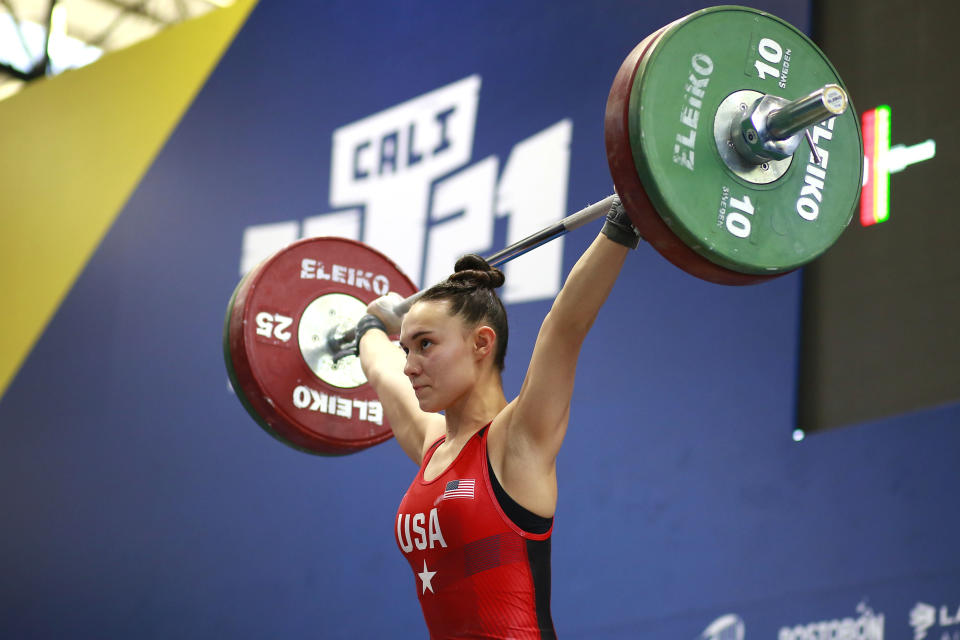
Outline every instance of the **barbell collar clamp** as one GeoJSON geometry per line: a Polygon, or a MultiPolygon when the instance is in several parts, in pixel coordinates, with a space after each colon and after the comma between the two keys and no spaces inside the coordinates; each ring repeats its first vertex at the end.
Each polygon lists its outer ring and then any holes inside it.
{"type": "Polygon", "coordinates": [[[792,101],[772,95],[766,95],[759,98],[748,108],[740,118],[735,119],[731,128],[731,138],[737,151],[744,160],[750,163],[759,164],[772,160],[782,160],[792,156],[806,135],[807,127],[845,112],[848,102],[846,94],[841,87],[835,84],[828,84],[807,95],[792,101]]]}

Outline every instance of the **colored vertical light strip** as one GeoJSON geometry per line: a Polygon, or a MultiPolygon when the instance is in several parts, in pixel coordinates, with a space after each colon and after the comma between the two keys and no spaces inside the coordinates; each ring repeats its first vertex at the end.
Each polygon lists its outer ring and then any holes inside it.
{"type": "Polygon", "coordinates": [[[864,140],[864,147],[867,169],[867,178],[863,186],[861,197],[861,225],[867,226],[886,221],[889,217],[889,173],[887,162],[890,146],[891,124],[891,110],[889,106],[883,105],[862,114],[862,125],[864,140]]]}
{"type": "Polygon", "coordinates": [[[883,105],[876,108],[876,143],[877,151],[874,176],[876,179],[874,201],[875,223],[885,222],[889,217],[889,177],[888,158],[891,136],[891,110],[889,106],[883,105]]]}
{"type": "Polygon", "coordinates": [[[860,219],[862,227],[874,224],[874,186],[876,182],[874,175],[876,163],[876,110],[871,109],[863,112],[861,118],[865,163],[865,172],[860,201],[860,219]]]}

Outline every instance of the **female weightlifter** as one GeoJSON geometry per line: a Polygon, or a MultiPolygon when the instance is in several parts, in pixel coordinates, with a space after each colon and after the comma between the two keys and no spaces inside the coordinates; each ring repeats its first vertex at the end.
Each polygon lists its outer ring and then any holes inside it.
{"type": "Polygon", "coordinates": [[[639,236],[616,198],[600,234],[577,262],[543,321],[519,396],[507,403],[501,381],[508,336],[506,312],[494,289],[504,284],[504,275],[476,255],[460,258],[451,277],[426,291],[401,319],[392,310],[400,298],[394,294],[374,301],[357,327],[357,343],[364,373],[378,395],[398,443],[420,468],[398,509],[395,540],[413,570],[419,599],[431,638],[555,638],[550,609],[550,539],[557,500],[556,461],[567,428],[577,360],[582,342],[616,280],[629,248],[636,248],[639,236]],[[387,338],[399,332],[402,352],[387,338]]]}

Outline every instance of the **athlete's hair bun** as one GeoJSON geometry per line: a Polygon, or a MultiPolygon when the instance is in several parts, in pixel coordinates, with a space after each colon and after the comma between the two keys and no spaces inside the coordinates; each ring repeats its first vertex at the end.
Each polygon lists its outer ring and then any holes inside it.
{"type": "Polygon", "coordinates": [[[461,257],[455,264],[455,273],[450,276],[449,280],[471,288],[487,288],[494,289],[503,285],[505,281],[504,273],[497,268],[490,266],[485,259],[476,254],[468,254],[461,257]]]}
{"type": "Polygon", "coordinates": [[[455,272],[445,280],[424,291],[418,303],[441,301],[448,303],[448,311],[450,315],[460,317],[467,327],[476,327],[482,323],[492,328],[496,334],[496,351],[494,361],[498,371],[503,371],[508,338],[508,327],[505,308],[495,290],[504,284],[504,274],[478,255],[469,254],[460,258],[455,265],[455,272]]]}

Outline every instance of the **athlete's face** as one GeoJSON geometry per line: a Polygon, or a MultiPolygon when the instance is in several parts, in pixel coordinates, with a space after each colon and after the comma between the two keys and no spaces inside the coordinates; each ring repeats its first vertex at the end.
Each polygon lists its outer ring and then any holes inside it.
{"type": "Polygon", "coordinates": [[[472,332],[459,317],[450,315],[446,301],[417,302],[403,318],[399,343],[407,355],[404,371],[411,383],[423,411],[436,412],[452,405],[471,389],[476,380],[472,344],[472,332]]]}

